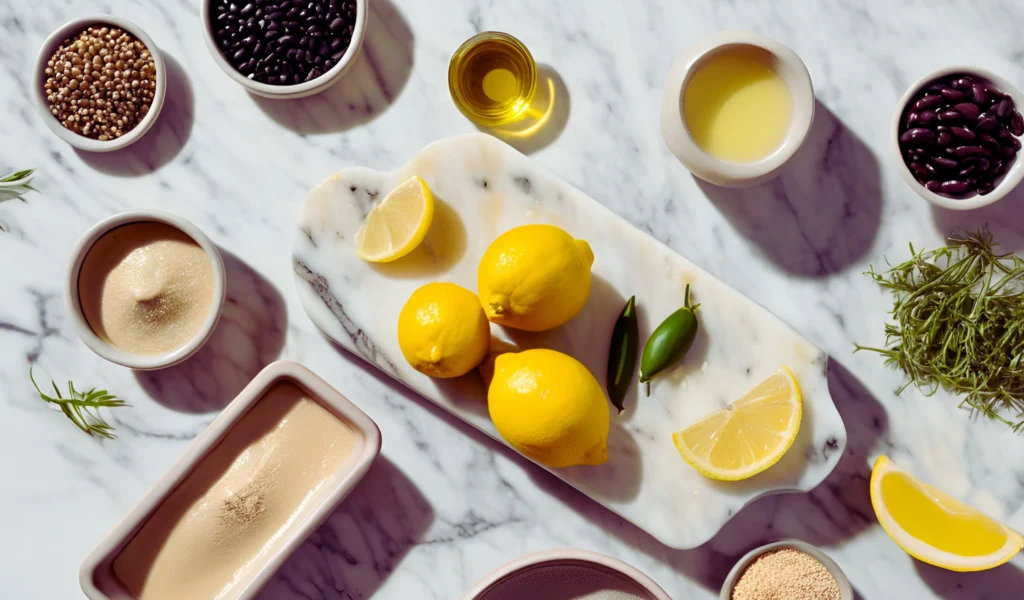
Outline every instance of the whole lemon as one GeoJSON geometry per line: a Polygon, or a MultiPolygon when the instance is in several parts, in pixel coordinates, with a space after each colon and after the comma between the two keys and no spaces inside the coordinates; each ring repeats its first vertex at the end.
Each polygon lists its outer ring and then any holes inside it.
{"type": "Polygon", "coordinates": [[[529,331],[543,331],[566,323],[582,310],[589,296],[594,255],[588,243],[574,238],[560,228],[550,225],[535,224],[514,228],[499,236],[484,253],[478,268],[478,292],[488,319],[498,324],[529,331]]]}
{"type": "Polygon", "coordinates": [[[607,443],[610,423],[609,408],[600,384],[582,363],[567,355],[550,349],[532,349],[521,352],[501,354],[495,359],[495,372],[488,391],[488,407],[491,418],[498,431],[509,444],[526,456],[549,467],[558,468],[579,465],[597,465],[606,462],[608,457],[607,443]]]}
{"type": "Polygon", "coordinates": [[[398,342],[404,357],[412,367],[429,376],[443,378],[459,377],[472,370],[485,359],[490,343],[490,333],[488,321],[475,294],[453,283],[430,283],[419,288],[412,294],[400,313],[398,321],[398,342]]]}

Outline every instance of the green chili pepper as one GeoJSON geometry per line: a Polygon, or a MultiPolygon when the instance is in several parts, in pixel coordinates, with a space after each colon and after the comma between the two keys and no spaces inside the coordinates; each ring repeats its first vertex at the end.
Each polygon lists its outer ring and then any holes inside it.
{"type": "Polygon", "coordinates": [[[686,285],[684,306],[665,319],[653,332],[647,342],[643,351],[639,382],[647,384],[647,395],[650,395],[650,382],[653,377],[678,361],[686,354],[692,345],[698,330],[698,322],[695,312],[699,305],[690,306],[689,293],[689,285],[686,285]]]}
{"type": "Polygon", "coordinates": [[[638,350],[639,338],[637,317],[634,305],[636,296],[632,296],[627,302],[616,322],[612,334],[609,352],[606,384],[612,404],[621,412],[624,408],[624,401],[635,370],[638,350]]]}

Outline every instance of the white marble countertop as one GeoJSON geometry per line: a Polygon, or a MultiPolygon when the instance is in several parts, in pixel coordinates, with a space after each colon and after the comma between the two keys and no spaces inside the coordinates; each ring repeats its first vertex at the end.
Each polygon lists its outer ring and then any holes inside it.
{"type": "Polygon", "coordinates": [[[383,456],[357,490],[281,571],[262,597],[277,599],[456,599],[486,572],[523,553],[565,545],[595,550],[624,559],[649,574],[675,598],[711,599],[738,555],[761,543],[794,536],[819,546],[843,567],[862,599],[1018,599],[1024,586],[1024,558],[979,574],[954,574],[917,563],[894,545],[875,522],[866,492],[870,461],[883,451],[917,475],[1024,530],[1022,438],[992,423],[971,421],[952,398],[892,393],[903,381],[872,354],[851,354],[853,341],[880,344],[888,297],[860,272],[884,256],[902,260],[909,242],[934,246],[952,226],[988,222],[1009,249],[1024,248],[1024,193],[981,212],[960,215],[933,210],[904,185],[893,165],[887,136],[893,104],[910,82],[934,66],[974,61],[1024,85],[1024,40],[1018,35],[1024,9],[1014,2],[728,2],[700,0],[521,2],[373,0],[366,47],[354,70],[328,93],[301,101],[275,102],[252,98],[223,74],[206,52],[195,0],[11,1],[0,6],[0,168],[38,167],[37,193],[0,205],[0,395],[5,427],[0,439],[0,588],[5,598],[80,598],[76,574],[80,560],[178,456],[188,442],[260,367],[279,356],[303,362],[346,394],[379,423],[384,439],[383,456]],[[296,214],[309,188],[343,165],[394,168],[434,139],[474,130],[450,102],[446,86],[447,57],[466,37],[489,28],[517,34],[559,77],[567,118],[527,146],[536,161],[778,314],[833,357],[832,393],[849,429],[849,447],[836,472],[811,494],[766,498],[743,510],[713,541],[693,551],[671,550],[503,447],[385,379],[324,339],[302,312],[293,288],[289,247],[296,214]],[[199,225],[224,249],[231,276],[225,318],[211,343],[191,361],[167,371],[139,375],[95,357],[76,337],[59,295],[68,251],[84,229],[105,216],[137,207],[175,211],[199,225]],[[733,192],[698,184],[664,147],[657,124],[662,85],[673,56],[699,36],[729,27],[754,29],[790,45],[805,59],[815,82],[820,112],[808,143],[784,177],[760,189],[733,192]],[[137,146],[111,155],[78,154],[47,131],[29,103],[30,69],[39,45],[49,32],[77,15],[114,11],[144,26],[168,56],[171,74],[168,103],[156,126],[137,146]],[[27,377],[30,365],[40,376],[109,388],[133,404],[110,415],[120,437],[116,442],[88,438],[35,397],[27,377]]]}

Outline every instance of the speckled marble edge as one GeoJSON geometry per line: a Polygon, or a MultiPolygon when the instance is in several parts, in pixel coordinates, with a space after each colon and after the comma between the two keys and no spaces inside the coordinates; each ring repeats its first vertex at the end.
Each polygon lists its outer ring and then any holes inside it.
{"type": "MultiPolygon", "coordinates": [[[[636,498],[621,503],[595,494],[577,469],[551,470],[556,476],[647,532],[666,545],[678,548],[692,548],[707,542],[742,507],[766,495],[811,490],[829,475],[847,445],[845,428],[828,391],[827,356],[762,307],[732,289],[570,185],[545,172],[511,147],[485,134],[469,134],[434,142],[401,169],[391,172],[377,172],[359,166],[341,170],[316,188],[303,208],[293,250],[293,260],[299,297],[310,319],[332,340],[363,358],[387,374],[498,441],[502,441],[486,417],[463,411],[440,393],[434,382],[410,369],[400,358],[396,343],[381,335],[381,326],[360,317],[363,306],[352,312],[353,297],[344,297],[349,288],[365,292],[360,276],[344,270],[348,267],[359,269],[353,252],[339,253],[335,245],[348,243],[377,194],[370,189],[389,189],[413,171],[436,169],[439,163],[463,152],[453,152],[452,144],[480,147],[464,150],[463,161],[487,161],[487,152],[498,152],[517,169],[530,168],[530,178],[559,186],[558,201],[576,197],[593,203],[585,208],[597,219],[604,220],[652,245],[644,250],[655,256],[662,251],[684,266],[689,276],[705,278],[704,288],[713,280],[749,303],[749,311],[774,322],[775,334],[793,336],[816,355],[807,362],[813,368],[800,376],[805,397],[827,395],[830,401],[817,403],[810,420],[806,416],[801,436],[781,463],[800,461],[804,472],[796,482],[777,481],[777,474],[788,467],[775,466],[766,473],[745,482],[732,483],[725,492],[716,481],[703,487],[716,491],[712,502],[689,503],[691,510],[680,511],[677,503],[661,498],[663,511],[651,510],[641,489],[636,498]],[[329,194],[331,185],[350,187],[354,196],[359,189],[367,189],[370,197],[335,205],[337,198],[326,199],[332,210],[343,206],[350,212],[342,219],[337,212],[315,232],[310,225],[312,199],[318,194],[329,194]],[[815,432],[811,440],[800,441],[807,429],[818,429],[825,423],[828,433],[815,432]],[[692,508],[699,503],[700,513],[688,518],[692,508]],[[328,242],[319,236],[329,229],[332,233],[328,242]]],[[[387,294],[375,297],[370,310],[376,314],[395,314],[408,293],[402,293],[397,307],[387,311],[387,294]]],[[[610,454],[615,455],[614,442],[610,442],[610,454]]],[[[562,329],[573,328],[575,321],[562,329]]],[[[442,195],[450,200],[450,192],[442,195]]]]}

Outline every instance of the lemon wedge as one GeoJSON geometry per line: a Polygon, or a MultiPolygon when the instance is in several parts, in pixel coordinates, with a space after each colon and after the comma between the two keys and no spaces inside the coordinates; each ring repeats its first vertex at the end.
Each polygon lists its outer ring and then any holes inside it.
{"type": "Polygon", "coordinates": [[[749,478],[771,467],[783,456],[793,443],[799,431],[802,417],[801,389],[789,368],[783,367],[726,408],[713,412],[694,424],[673,434],[673,441],[682,458],[696,470],[707,477],[718,480],[735,481],[749,478]]]}
{"type": "Polygon", "coordinates": [[[434,201],[432,193],[424,180],[417,176],[412,176],[389,193],[382,202],[371,210],[355,237],[356,252],[359,257],[370,262],[389,262],[409,254],[422,242],[428,231],[434,215],[434,201]]]}
{"type": "Polygon", "coordinates": [[[1024,536],[929,485],[919,481],[883,455],[878,458],[873,468],[870,484],[870,497],[877,519],[893,541],[914,558],[935,566],[955,571],[977,571],[996,567],[1010,560],[1024,545],[1024,536]]]}

